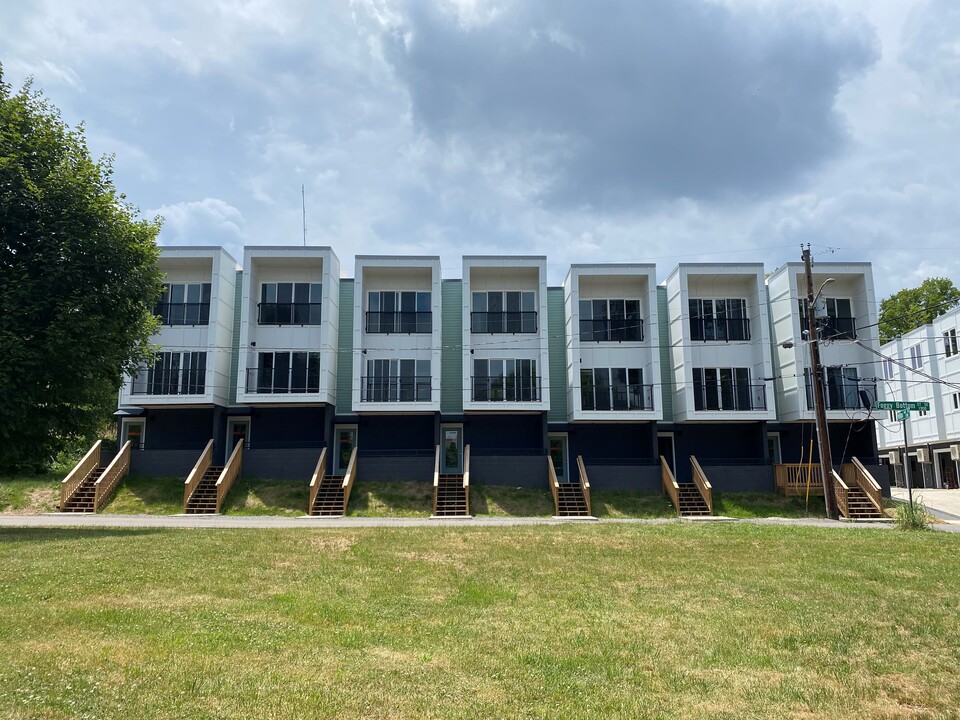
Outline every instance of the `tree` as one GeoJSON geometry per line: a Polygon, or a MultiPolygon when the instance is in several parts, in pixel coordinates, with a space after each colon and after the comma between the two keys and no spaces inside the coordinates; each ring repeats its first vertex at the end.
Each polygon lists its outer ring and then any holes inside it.
{"type": "Polygon", "coordinates": [[[903,289],[881,301],[879,313],[879,329],[882,342],[886,342],[904,333],[931,322],[937,317],[945,313],[960,303],[960,292],[949,278],[927,278],[918,287],[903,289]]]}
{"type": "Polygon", "coordinates": [[[150,338],[158,325],[152,311],[162,289],[155,242],[161,220],[144,221],[112,184],[112,156],[92,161],[81,125],[72,129],[61,119],[59,111],[27,82],[16,94],[4,80],[0,65],[0,472],[45,468],[60,451],[96,437],[115,408],[121,380],[150,355],[150,338]]]}

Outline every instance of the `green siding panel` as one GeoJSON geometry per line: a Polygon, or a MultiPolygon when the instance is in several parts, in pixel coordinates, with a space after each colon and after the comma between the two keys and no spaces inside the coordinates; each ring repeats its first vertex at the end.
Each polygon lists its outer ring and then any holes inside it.
{"type": "Polygon", "coordinates": [[[657,304],[659,332],[659,345],[661,374],[660,385],[663,410],[663,422],[672,422],[674,417],[673,403],[674,399],[674,381],[669,325],[668,298],[666,286],[657,286],[657,304]]]}
{"type": "Polygon", "coordinates": [[[231,404],[237,404],[238,379],[239,371],[239,350],[243,287],[243,270],[236,271],[233,328],[231,347],[230,383],[229,398],[231,404]]]}
{"type": "Polygon", "coordinates": [[[462,282],[458,280],[445,280],[441,286],[441,386],[440,405],[442,414],[459,414],[463,413],[462,390],[462,351],[462,282]]]}
{"type": "Polygon", "coordinates": [[[336,412],[339,415],[352,413],[353,348],[354,288],[354,279],[340,279],[339,306],[339,323],[337,369],[336,412]]]}
{"type": "Polygon", "coordinates": [[[548,346],[550,389],[550,409],[548,413],[548,422],[564,422],[568,421],[567,398],[566,352],[565,296],[563,287],[547,289],[548,321],[548,346]]]}

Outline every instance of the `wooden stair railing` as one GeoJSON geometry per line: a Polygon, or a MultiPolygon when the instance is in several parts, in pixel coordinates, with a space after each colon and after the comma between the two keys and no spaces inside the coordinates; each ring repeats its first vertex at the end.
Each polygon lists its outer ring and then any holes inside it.
{"type": "Polygon", "coordinates": [[[592,508],[590,494],[590,485],[582,455],[578,455],[577,460],[579,472],[580,485],[587,508],[587,514],[592,517],[592,508]]]}
{"type": "Polygon", "coordinates": [[[309,487],[309,499],[307,511],[308,515],[312,513],[318,492],[325,476],[326,470],[326,458],[327,450],[325,446],[321,452],[319,459],[312,476],[309,487]]]}
{"type": "Polygon", "coordinates": [[[242,465],[243,442],[237,442],[229,458],[216,483],[216,508],[215,512],[219,514],[226,496],[235,481],[240,474],[242,465]]]}
{"type": "Polygon", "coordinates": [[[99,512],[122,479],[128,474],[130,466],[131,450],[131,442],[129,439],[109,464],[102,475],[94,484],[95,493],[94,500],[94,512],[99,512]]]}
{"type": "Polygon", "coordinates": [[[350,496],[356,475],[357,469],[357,460],[358,448],[354,447],[351,454],[346,473],[342,482],[343,496],[343,515],[346,516],[347,509],[350,496]]]}
{"type": "Polygon", "coordinates": [[[835,470],[831,470],[831,474],[834,484],[834,491],[838,509],[844,518],[850,518],[848,506],[849,487],[835,470]]]}
{"type": "Polygon", "coordinates": [[[433,480],[433,499],[432,506],[434,515],[437,515],[437,507],[439,492],[440,462],[441,446],[437,443],[435,453],[435,460],[433,480]]]}
{"type": "Polygon", "coordinates": [[[560,510],[559,505],[559,486],[554,463],[552,457],[548,455],[547,457],[548,465],[548,482],[553,498],[555,506],[555,516],[559,517],[560,510]]]}
{"type": "Polygon", "coordinates": [[[857,485],[869,499],[877,512],[881,515],[885,515],[884,505],[881,488],[879,484],[858,458],[853,457],[851,463],[842,466],[842,476],[847,485],[857,485]]]}
{"type": "Polygon", "coordinates": [[[186,513],[189,501],[191,496],[196,489],[212,462],[212,457],[214,445],[213,439],[211,439],[206,446],[184,483],[183,512],[186,513]]]}
{"type": "Polygon", "coordinates": [[[64,479],[61,483],[61,495],[59,509],[64,508],[70,498],[89,475],[100,467],[100,460],[102,441],[98,440],[64,479]]]}
{"type": "Polygon", "coordinates": [[[665,493],[669,496],[677,512],[678,517],[680,515],[679,486],[672,471],[662,455],[660,457],[662,482],[665,493]]]}
{"type": "Polygon", "coordinates": [[[470,495],[469,487],[470,465],[470,446],[468,443],[464,449],[464,469],[463,484],[466,506],[466,516],[470,515],[469,499],[470,495]]]}
{"type": "Polygon", "coordinates": [[[819,463],[815,466],[811,463],[793,463],[791,464],[775,464],[774,468],[776,492],[785,496],[806,495],[809,485],[809,493],[823,495],[823,489],[819,474],[819,463]]]}
{"type": "Polygon", "coordinates": [[[712,486],[695,456],[691,455],[690,458],[691,463],[693,480],[696,485],[708,508],[711,515],[713,514],[712,486]]]}

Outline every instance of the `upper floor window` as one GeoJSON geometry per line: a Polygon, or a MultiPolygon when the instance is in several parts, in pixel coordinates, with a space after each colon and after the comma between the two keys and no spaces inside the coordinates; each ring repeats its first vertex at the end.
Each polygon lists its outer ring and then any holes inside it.
{"type": "MultiPolygon", "coordinates": [[[[824,383],[824,399],[827,410],[871,410],[877,397],[876,383],[859,378],[857,367],[837,366],[826,366],[820,380],[824,383]]],[[[804,375],[806,387],[807,409],[814,409],[810,368],[804,368],[804,375]]]]}
{"type": "Polygon", "coordinates": [[[161,395],[201,395],[205,393],[206,352],[172,352],[166,351],[155,354],[153,366],[142,369],[134,379],[132,386],[132,394],[161,395]]]}
{"type": "Polygon", "coordinates": [[[954,410],[960,410],[960,392],[952,393],[952,397],[953,407],[954,410]]]}
{"type": "MultiPolygon", "coordinates": [[[[827,316],[818,320],[821,338],[825,340],[838,339],[845,339],[849,340],[856,339],[856,320],[853,314],[851,299],[827,297],[822,300],[827,316]]],[[[807,298],[801,298],[798,302],[802,330],[808,328],[808,302],[807,298]]]]}
{"type": "Polygon", "coordinates": [[[491,291],[489,292],[472,292],[471,333],[535,333],[538,329],[536,305],[536,294],[532,291],[491,291]]]}
{"type": "Polygon", "coordinates": [[[882,362],[883,376],[885,380],[890,380],[894,379],[895,373],[895,368],[893,360],[889,358],[885,358],[882,362]]]}
{"type": "Polygon", "coordinates": [[[703,299],[697,298],[688,300],[690,331],[692,340],[711,341],[715,340],[724,341],[751,340],[750,322],[747,316],[746,300],[741,298],[723,299],[703,299]]]}
{"type": "Polygon", "coordinates": [[[317,325],[321,323],[322,283],[299,283],[289,282],[285,283],[261,283],[261,300],[258,306],[258,322],[262,325],[317,325]]]}
{"type": "Polygon", "coordinates": [[[652,410],[652,386],[643,386],[643,368],[592,368],[580,370],[581,409],[585,411],[605,411],[652,410]]]}
{"type": "Polygon", "coordinates": [[[918,344],[909,348],[910,362],[912,369],[922,369],[923,363],[922,346],[918,344]]]}
{"type": "Polygon", "coordinates": [[[958,342],[956,329],[952,328],[943,334],[945,353],[946,357],[950,357],[958,354],[958,342]]]}
{"type": "Polygon", "coordinates": [[[733,368],[693,368],[694,405],[696,410],[735,411],[766,410],[766,396],[765,385],[751,385],[750,368],[742,367],[733,368]]]}
{"type": "Polygon", "coordinates": [[[536,402],[540,400],[540,379],[537,373],[537,361],[530,359],[475,359],[474,364],[474,373],[472,379],[473,388],[472,399],[477,401],[536,402]]]}
{"type": "Polygon", "coordinates": [[[416,291],[370,291],[368,297],[366,319],[366,333],[432,333],[431,293],[416,291]]]}
{"type": "Polygon", "coordinates": [[[163,325],[207,325],[209,321],[209,315],[211,295],[211,283],[164,283],[161,298],[155,309],[155,314],[159,316],[163,325]]]}
{"type": "Polygon", "coordinates": [[[430,402],[432,398],[431,360],[397,359],[367,359],[366,375],[361,380],[361,402],[430,402]]]}
{"type": "Polygon", "coordinates": [[[579,301],[580,342],[629,341],[643,341],[643,321],[640,315],[640,300],[596,299],[579,301]]]}
{"type": "Polygon", "coordinates": [[[247,369],[247,393],[318,393],[320,388],[320,352],[258,352],[257,357],[257,367],[247,369]]]}

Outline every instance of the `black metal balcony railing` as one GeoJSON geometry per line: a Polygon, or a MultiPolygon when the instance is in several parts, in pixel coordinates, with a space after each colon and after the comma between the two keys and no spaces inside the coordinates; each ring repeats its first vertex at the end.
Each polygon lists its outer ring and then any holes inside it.
{"type": "MultiPolygon", "coordinates": [[[[868,410],[872,409],[877,398],[877,388],[876,383],[863,380],[857,380],[846,378],[841,381],[830,379],[824,384],[824,390],[825,410],[868,410]]],[[[808,410],[813,410],[814,406],[811,377],[807,374],[805,386],[808,410]]]]}
{"type": "Polygon", "coordinates": [[[581,389],[581,409],[585,411],[634,411],[653,410],[653,384],[631,384],[629,385],[618,385],[585,387],[581,389]]]}
{"type": "Polygon", "coordinates": [[[361,377],[361,402],[378,402],[382,403],[403,402],[430,402],[432,398],[432,376],[384,377],[361,377]]]}
{"type": "Polygon", "coordinates": [[[538,313],[534,311],[509,311],[507,312],[471,312],[471,332],[492,334],[505,333],[538,333],[538,313]]]}
{"type": "Polygon", "coordinates": [[[821,330],[821,339],[826,340],[853,340],[857,338],[856,323],[856,319],[852,317],[827,317],[819,320],[818,324],[821,330]]]}
{"type": "Polygon", "coordinates": [[[319,325],[321,321],[321,303],[258,303],[258,324],[265,325],[319,325]]]}
{"type": "Polygon", "coordinates": [[[161,318],[161,324],[169,326],[178,325],[209,325],[210,303],[161,303],[156,304],[154,314],[161,318]]]}
{"type": "Polygon", "coordinates": [[[541,377],[524,376],[509,376],[472,376],[472,400],[476,402],[539,402],[541,398],[541,377]]]}
{"type": "Polygon", "coordinates": [[[697,341],[747,341],[751,339],[750,320],[746,318],[724,319],[690,318],[690,325],[691,339],[697,341]]]}
{"type": "Polygon", "coordinates": [[[367,311],[366,316],[366,332],[371,334],[408,333],[432,333],[432,311],[422,311],[418,312],[406,311],[389,312],[385,311],[367,311]]]}
{"type": "Polygon", "coordinates": [[[289,368],[278,369],[268,368],[248,368],[246,372],[246,392],[260,394],[293,394],[320,393],[319,369],[309,372],[300,371],[294,372],[289,368]]]}
{"type": "Polygon", "coordinates": [[[620,318],[616,319],[581,319],[579,323],[580,327],[580,342],[607,342],[640,341],[644,340],[644,325],[642,319],[631,319],[620,318]]]}
{"type": "Polygon", "coordinates": [[[201,395],[205,393],[205,369],[188,369],[160,370],[155,369],[142,371],[134,378],[131,389],[131,394],[136,395],[201,395]]]}
{"type": "Polygon", "coordinates": [[[766,385],[747,385],[728,383],[699,383],[695,382],[693,386],[694,390],[694,402],[695,410],[702,411],[754,411],[767,409],[766,392],[766,385]]]}

